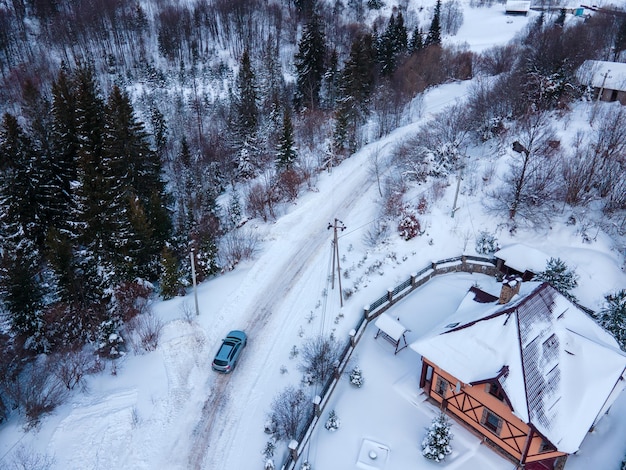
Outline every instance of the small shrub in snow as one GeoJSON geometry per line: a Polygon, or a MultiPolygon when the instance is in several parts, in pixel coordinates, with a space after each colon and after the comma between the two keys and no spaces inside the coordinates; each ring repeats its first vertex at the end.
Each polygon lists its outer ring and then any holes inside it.
{"type": "Polygon", "coordinates": [[[264,470],[275,470],[275,465],[273,460],[274,452],[276,447],[274,439],[270,439],[266,444],[264,449],[262,453],[265,461],[264,466],[264,470]]]}
{"type": "Polygon", "coordinates": [[[446,455],[450,454],[452,450],[451,449],[450,443],[453,436],[450,431],[451,423],[445,415],[446,414],[442,413],[434,418],[430,426],[427,430],[427,434],[422,442],[422,455],[428,459],[440,462],[444,460],[446,455]]]}
{"type": "Polygon", "coordinates": [[[475,247],[477,253],[490,255],[498,251],[499,247],[496,236],[486,231],[481,231],[477,237],[475,247]]]}
{"type": "Polygon", "coordinates": [[[312,465],[307,461],[306,461],[301,465],[300,470],[312,470],[312,465]]]}
{"type": "Polygon", "coordinates": [[[416,215],[411,212],[405,210],[402,214],[401,219],[398,226],[399,235],[404,239],[408,241],[417,236],[421,234],[421,225],[416,215]]]}
{"type": "Polygon", "coordinates": [[[335,431],[339,428],[341,423],[334,410],[331,410],[328,419],[325,424],[325,428],[330,431],[335,431]]]}
{"type": "Polygon", "coordinates": [[[350,383],[358,388],[360,388],[363,384],[364,379],[362,375],[362,373],[359,367],[355,366],[352,370],[349,375],[350,383]]]}

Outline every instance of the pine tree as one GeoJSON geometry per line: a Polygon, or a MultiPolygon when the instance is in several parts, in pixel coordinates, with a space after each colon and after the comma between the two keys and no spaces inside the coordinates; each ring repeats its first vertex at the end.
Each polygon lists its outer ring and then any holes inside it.
{"type": "Polygon", "coordinates": [[[164,186],[161,179],[161,167],[158,157],[149,147],[147,137],[143,124],[136,119],[129,97],[119,87],[114,86],[107,101],[104,120],[103,165],[107,180],[107,188],[110,194],[110,201],[107,210],[112,222],[109,227],[114,244],[113,258],[124,267],[128,281],[138,277],[154,278],[159,254],[168,232],[167,227],[163,233],[154,232],[154,216],[162,223],[162,218],[168,218],[164,213],[164,186]]]}
{"type": "Polygon", "coordinates": [[[414,30],[412,35],[411,40],[408,46],[408,53],[412,54],[424,48],[423,34],[418,25],[414,30]]]}
{"type": "Polygon", "coordinates": [[[407,33],[402,13],[398,12],[397,16],[392,15],[385,31],[378,40],[377,49],[378,62],[381,64],[381,75],[386,76],[390,75],[394,72],[399,57],[406,52],[408,45],[407,33]]]}
{"type": "Polygon", "coordinates": [[[323,106],[328,109],[335,109],[337,98],[339,92],[341,75],[339,69],[339,62],[337,50],[333,49],[330,55],[328,66],[324,76],[321,93],[323,106]]]}
{"type": "Polygon", "coordinates": [[[369,98],[374,88],[376,79],[376,53],[373,36],[369,34],[365,34],[356,38],[352,44],[349,58],[342,72],[340,95],[336,112],[333,142],[335,149],[340,152],[346,150],[352,152],[356,150],[356,138],[357,128],[364,120],[368,113],[369,98]]]}
{"type": "Polygon", "coordinates": [[[434,418],[429,428],[426,436],[422,442],[422,455],[428,459],[436,462],[440,462],[444,460],[446,455],[450,455],[451,451],[450,443],[453,436],[450,431],[451,423],[443,412],[434,418]]]}
{"type": "Polygon", "coordinates": [[[242,55],[240,66],[236,81],[236,92],[234,100],[236,127],[242,141],[246,138],[257,133],[259,117],[258,103],[259,99],[258,94],[258,86],[255,72],[252,67],[251,61],[248,49],[246,48],[242,55]]]}
{"type": "Polygon", "coordinates": [[[172,250],[168,247],[164,245],[160,259],[160,277],[159,284],[161,297],[166,300],[174,297],[178,295],[183,291],[183,287],[180,281],[180,274],[178,266],[178,260],[172,250]]]}
{"type": "Polygon", "coordinates": [[[576,297],[572,294],[569,291],[577,287],[578,283],[578,276],[574,270],[570,270],[564,261],[559,258],[550,258],[547,262],[545,270],[536,276],[536,280],[546,282],[550,284],[562,294],[569,299],[576,302],[576,297]]]}
{"type": "Polygon", "coordinates": [[[599,324],[613,335],[622,349],[626,351],[626,288],[614,293],[606,295],[604,304],[602,309],[596,314],[596,318],[599,324]]]}
{"type": "Polygon", "coordinates": [[[440,22],[441,4],[441,0],[437,0],[435,8],[433,17],[429,31],[424,44],[426,46],[437,45],[441,45],[441,29],[440,22]]]}
{"type": "Polygon", "coordinates": [[[618,61],[621,54],[626,48],[626,17],[622,17],[615,37],[614,44],[614,61],[618,61]]]}
{"type": "Polygon", "coordinates": [[[95,80],[93,70],[87,66],[79,66],[74,74],[75,106],[75,120],[77,151],[76,155],[77,175],[76,181],[73,185],[73,201],[71,219],[67,226],[71,231],[71,242],[76,257],[74,265],[78,278],[73,289],[73,295],[80,307],[89,317],[84,319],[86,324],[92,325],[90,330],[93,334],[100,321],[105,293],[116,273],[109,257],[115,241],[111,237],[111,225],[115,223],[110,217],[111,211],[110,204],[111,198],[103,160],[104,104],[95,80]]]}
{"type": "Polygon", "coordinates": [[[42,262],[37,243],[41,236],[41,211],[39,210],[38,191],[41,185],[38,177],[37,159],[30,140],[19,125],[15,117],[7,113],[3,117],[0,129],[0,297],[7,311],[10,326],[13,332],[24,341],[24,348],[43,352],[43,336],[42,313],[44,292],[40,284],[39,274],[42,262]]]}
{"type": "Polygon", "coordinates": [[[283,124],[282,131],[277,150],[275,162],[276,166],[279,171],[289,169],[292,167],[297,158],[297,152],[295,148],[293,125],[289,108],[285,106],[283,114],[283,124]]]}
{"type": "MultiPolygon", "coordinates": [[[[72,81],[66,69],[62,66],[57,78],[52,85],[52,107],[51,152],[50,156],[53,175],[53,179],[59,182],[60,193],[56,194],[57,200],[55,206],[59,208],[58,221],[66,220],[73,202],[73,194],[72,185],[77,179],[77,161],[78,141],[75,116],[76,100],[72,81]]],[[[60,227],[63,223],[55,223],[56,228],[60,227]]]]}
{"type": "Polygon", "coordinates": [[[0,232],[2,236],[0,247],[3,242],[12,240],[16,244],[24,237],[30,238],[36,245],[42,242],[41,238],[44,232],[41,221],[42,215],[40,200],[41,175],[39,162],[31,141],[18,123],[17,119],[13,115],[6,113],[3,117],[0,127],[0,232]]]}
{"type": "Polygon", "coordinates": [[[11,330],[15,335],[23,341],[24,349],[45,353],[46,347],[43,322],[44,291],[38,275],[40,271],[40,259],[38,250],[32,241],[26,237],[17,243],[5,242],[0,255],[0,297],[6,309],[11,330]]]}
{"type": "Polygon", "coordinates": [[[326,41],[322,27],[320,18],[317,13],[313,13],[309,22],[305,25],[303,33],[298,46],[298,51],[295,56],[296,78],[296,90],[294,101],[297,110],[304,108],[310,108],[314,109],[318,108],[320,100],[320,92],[321,84],[325,71],[326,41]]]}

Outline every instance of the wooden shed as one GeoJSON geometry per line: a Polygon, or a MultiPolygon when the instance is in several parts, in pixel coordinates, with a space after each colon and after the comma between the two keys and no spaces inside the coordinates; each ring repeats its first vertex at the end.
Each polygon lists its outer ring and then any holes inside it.
{"type": "Polygon", "coordinates": [[[626,63],[591,60],[586,60],[579,69],[577,74],[580,82],[584,85],[590,86],[593,90],[593,98],[600,101],[613,102],[617,101],[626,106],[626,63]]]}

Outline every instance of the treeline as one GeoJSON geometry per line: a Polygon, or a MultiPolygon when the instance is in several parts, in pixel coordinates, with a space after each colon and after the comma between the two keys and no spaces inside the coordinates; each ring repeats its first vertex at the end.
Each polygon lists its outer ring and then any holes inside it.
{"type": "Polygon", "coordinates": [[[118,332],[130,307],[120,304],[120,300],[136,281],[158,279],[160,259],[173,235],[159,155],[151,149],[142,123],[136,119],[128,94],[114,86],[104,100],[91,69],[86,66],[70,70],[62,69],[52,84],[52,100],[48,101],[29,83],[24,83],[23,126],[13,114],[4,114],[0,127],[0,293],[11,332],[23,348],[35,352],[46,352],[89,342],[106,344],[109,334],[118,332]]]}

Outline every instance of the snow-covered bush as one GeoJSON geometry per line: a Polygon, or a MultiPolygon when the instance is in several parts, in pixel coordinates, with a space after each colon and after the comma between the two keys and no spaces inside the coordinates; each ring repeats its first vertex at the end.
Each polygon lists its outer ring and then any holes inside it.
{"type": "Polygon", "coordinates": [[[350,373],[349,376],[350,383],[358,388],[360,388],[363,384],[364,380],[361,369],[357,366],[355,366],[350,373]]]}
{"type": "Polygon", "coordinates": [[[401,219],[398,225],[398,231],[400,236],[407,241],[412,239],[421,234],[421,225],[416,215],[408,210],[404,210],[402,214],[401,219]]]}
{"type": "Polygon", "coordinates": [[[316,383],[323,384],[331,377],[340,358],[342,347],[332,335],[328,336],[319,335],[306,341],[302,347],[300,356],[302,360],[300,368],[304,375],[306,382],[311,384],[316,383]]]}
{"type": "Polygon", "coordinates": [[[615,338],[623,350],[626,350],[626,288],[622,290],[605,296],[605,300],[603,308],[596,314],[596,318],[599,324],[611,333],[615,338]]]}
{"type": "Polygon", "coordinates": [[[275,470],[275,465],[273,459],[275,448],[276,447],[274,439],[270,439],[266,444],[264,449],[262,453],[264,458],[264,470],[275,470]]]}
{"type": "Polygon", "coordinates": [[[306,461],[301,465],[300,470],[312,470],[312,465],[307,461],[306,461]]]}
{"type": "Polygon", "coordinates": [[[340,426],[340,421],[336,414],[335,410],[331,410],[329,414],[329,416],[325,424],[325,428],[330,431],[336,431],[340,426]]]}
{"type": "Polygon", "coordinates": [[[537,275],[535,280],[549,283],[562,294],[570,300],[576,301],[576,297],[568,291],[578,286],[578,276],[575,270],[569,269],[565,262],[558,258],[550,258],[547,262],[545,270],[537,275]]]}
{"type": "Polygon", "coordinates": [[[475,249],[477,253],[490,255],[498,251],[499,247],[496,236],[493,234],[486,231],[481,231],[476,238],[475,249]]]}
{"type": "Polygon", "coordinates": [[[446,414],[442,413],[433,419],[433,420],[429,428],[427,428],[427,434],[422,442],[422,455],[428,459],[440,462],[444,460],[446,455],[450,454],[452,450],[450,444],[451,440],[453,436],[450,431],[451,423],[445,415],[446,414]]]}

